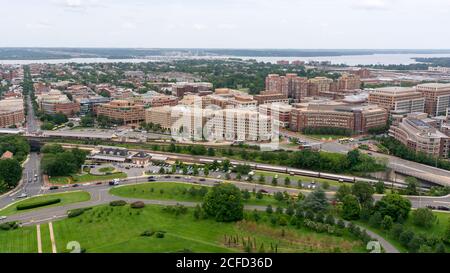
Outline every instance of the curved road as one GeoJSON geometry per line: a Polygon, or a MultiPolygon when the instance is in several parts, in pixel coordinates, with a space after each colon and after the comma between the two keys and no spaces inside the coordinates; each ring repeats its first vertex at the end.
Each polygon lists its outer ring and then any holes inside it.
{"type": "MultiPolygon", "coordinates": [[[[71,204],[64,206],[41,209],[10,216],[2,221],[18,221],[22,223],[22,225],[31,225],[48,222],[67,217],[67,211],[78,208],[83,208],[106,204],[114,200],[124,200],[128,202],[141,201],[147,204],[160,205],[172,205],[181,204],[191,208],[195,206],[199,203],[193,202],[163,201],[161,200],[147,200],[131,198],[121,198],[110,194],[109,191],[111,187],[105,184],[97,185],[92,185],[84,186],[83,189],[91,194],[91,200],[84,202],[71,204]]],[[[399,251],[391,244],[379,235],[361,227],[364,230],[374,239],[378,241],[383,248],[388,253],[398,253],[399,251]]],[[[270,193],[280,191],[280,188],[284,190],[285,188],[269,186],[255,185],[255,184],[236,182],[237,185],[241,188],[246,188],[250,190],[261,188],[265,189],[270,193]]],[[[123,185],[132,185],[137,183],[141,183],[148,180],[146,178],[140,178],[128,179],[123,185]]],[[[264,211],[267,207],[259,206],[249,206],[244,207],[248,210],[255,210],[264,211]]],[[[177,179],[171,178],[159,177],[158,182],[172,182],[177,179]]],[[[206,185],[213,185],[218,182],[215,180],[208,179],[202,182],[206,185]]],[[[80,188],[70,188],[65,191],[61,190],[53,191],[56,192],[64,192],[80,190],[80,188]]],[[[297,192],[300,190],[293,189],[288,190],[292,193],[297,192]]],[[[194,183],[200,183],[193,180],[194,183]]]]}

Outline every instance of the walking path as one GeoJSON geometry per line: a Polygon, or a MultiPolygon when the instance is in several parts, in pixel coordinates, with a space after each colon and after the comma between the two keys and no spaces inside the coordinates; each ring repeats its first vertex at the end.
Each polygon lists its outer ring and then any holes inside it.
{"type": "Polygon", "coordinates": [[[55,241],[53,227],[52,222],[47,223],[49,224],[50,237],[51,241],[52,249],[52,253],[57,253],[55,241]]]}
{"type": "Polygon", "coordinates": [[[37,226],[36,224],[37,235],[37,239],[38,253],[42,253],[42,246],[41,235],[40,224],[38,224],[37,226]]]}

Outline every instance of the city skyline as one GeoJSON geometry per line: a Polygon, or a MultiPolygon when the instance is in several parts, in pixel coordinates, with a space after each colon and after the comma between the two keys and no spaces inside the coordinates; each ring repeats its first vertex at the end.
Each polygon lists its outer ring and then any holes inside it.
{"type": "Polygon", "coordinates": [[[193,0],[188,4],[178,0],[172,0],[163,2],[134,0],[123,3],[113,0],[47,0],[36,6],[29,0],[15,2],[0,1],[6,13],[0,19],[1,23],[10,27],[4,29],[4,38],[0,43],[0,47],[87,47],[178,48],[255,48],[306,49],[310,48],[331,49],[357,48],[366,49],[390,48],[413,49],[427,49],[448,48],[450,38],[442,34],[449,22],[447,15],[450,10],[450,3],[442,0],[423,1],[385,0],[367,0],[363,1],[349,0],[336,1],[324,0],[310,2],[301,0],[263,1],[246,0],[242,1],[215,1],[193,0]],[[24,19],[20,21],[14,19],[19,12],[24,19]],[[427,39],[416,39],[424,35],[427,39]]]}

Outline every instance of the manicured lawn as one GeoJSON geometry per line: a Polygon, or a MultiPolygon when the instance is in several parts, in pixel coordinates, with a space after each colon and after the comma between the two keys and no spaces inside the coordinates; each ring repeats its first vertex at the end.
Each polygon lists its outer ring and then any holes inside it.
{"type": "Polygon", "coordinates": [[[74,175],[70,177],[52,177],[49,179],[50,183],[57,184],[65,184],[80,183],[84,183],[96,181],[103,181],[115,179],[115,178],[122,179],[127,177],[127,174],[122,172],[118,172],[114,173],[101,175],[85,174],[78,175],[74,175]]]}
{"type": "Polygon", "coordinates": [[[241,244],[243,238],[256,242],[258,250],[261,245],[265,245],[265,251],[269,251],[270,245],[278,245],[278,252],[332,252],[338,249],[343,252],[365,252],[362,243],[346,236],[338,237],[320,233],[316,233],[303,229],[296,229],[292,227],[285,227],[284,237],[280,227],[273,227],[265,222],[261,223],[246,221],[235,223],[219,223],[212,220],[196,220],[193,215],[193,209],[189,209],[188,214],[176,216],[163,211],[161,206],[147,206],[141,210],[131,209],[128,205],[123,207],[98,206],[77,217],[64,219],[53,223],[55,231],[56,242],[58,251],[63,251],[69,241],[78,241],[87,252],[164,252],[175,252],[185,250],[196,252],[243,252],[244,248],[241,244]],[[165,238],[139,236],[145,230],[165,231],[165,238]],[[229,246],[227,238],[231,236],[239,236],[238,244],[229,246]]]}
{"type": "MultiPolygon", "coordinates": [[[[151,182],[149,183],[145,183],[134,185],[116,187],[111,189],[110,193],[117,196],[129,198],[134,198],[154,200],[171,200],[191,202],[202,202],[202,196],[194,196],[189,193],[189,189],[193,187],[197,189],[201,188],[202,186],[188,183],[166,182],[151,182]]],[[[264,194],[262,199],[257,199],[253,193],[251,193],[251,198],[244,204],[251,205],[257,205],[266,206],[270,204],[274,206],[282,205],[284,204],[274,200],[272,196],[264,194]]],[[[203,187],[209,188],[211,187],[204,186],[203,187]]]]}
{"type": "Polygon", "coordinates": [[[95,175],[89,174],[77,175],[73,176],[73,179],[75,183],[80,183],[96,181],[102,181],[109,180],[117,178],[122,179],[127,177],[127,174],[122,172],[119,172],[110,174],[102,175],[95,175]]]}
{"type": "Polygon", "coordinates": [[[49,227],[48,223],[44,224],[41,224],[41,236],[42,252],[45,253],[52,253],[52,249],[50,235],[49,227]]]}
{"type": "Polygon", "coordinates": [[[72,178],[70,177],[50,177],[49,180],[50,183],[55,184],[68,184],[72,183],[72,178]]]}
{"type": "Polygon", "coordinates": [[[83,191],[75,191],[77,192],[62,193],[54,194],[50,194],[39,196],[33,197],[17,202],[10,206],[0,210],[0,215],[8,216],[9,215],[23,213],[39,209],[51,207],[62,206],[69,204],[74,203],[82,202],[90,200],[90,193],[83,191]],[[27,210],[17,210],[17,205],[22,204],[26,204],[32,202],[49,200],[50,199],[54,199],[59,198],[62,200],[59,203],[41,207],[31,209],[27,210]]]}
{"type": "Polygon", "coordinates": [[[19,228],[15,230],[3,231],[5,230],[0,230],[0,253],[37,253],[37,243],[36,226],[25,227],[19,228]]]}
{"type": "Polygon", "coordinates": [[[108,172],[110,173],[114,171],[116,169],[112,167],[102,167],[104,168],[100,168],[99,171],[100,172],[104,173],[108,173],[108,172]]]}

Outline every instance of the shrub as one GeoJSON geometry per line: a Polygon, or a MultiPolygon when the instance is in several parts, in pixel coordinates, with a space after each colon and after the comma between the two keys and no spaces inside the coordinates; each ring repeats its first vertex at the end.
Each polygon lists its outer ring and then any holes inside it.
{"type": "Polygon", "coordinates": [[[115,206],[124,206],[128,203],[126,201],[122,200],[118,200],[114,201],[111,201],[109,204],[109,205],[114,207],[115,206]]]}
{"type": "Polygon", "coordinates": [[[17,229],[19,226],[18,222],[8,222],[0,224],[0,229],[3,230],[10,230],[17,229]]]}
{"type": "Polygon", "coordinates": [[[159,231],[155,234],[156,238],[164,238],[165,236],[165,232],[161,231],[159,231]]]}
{"type": "Polygon", "coordinates": [[[75,209],[68,212],[68,217],[71,218],[76,217],[83,214],[86,211],[91,209],[93,208],[78,208],[80,209],[75,209]]]}
{"type": "Polygon", "coordinates": [[[184,205],[177,204],[174,206],[167,206],[163,208],[163,211],[174,214],[177,216],[182,214],[186,214],[188,210],[184,205]]]}
{"type": "Polygon", "coordinates": [[[58,203],[60,203],[62,199],[56,198],[53,199],[45,200],[41,201],[29,202],[17,205],[16,209],[19,210],[25,210],[39,207],[46,206],[58,203]]]}
{"type": "Polygon", "coordinates": [[[150,237],[154,235],[155,233],[155,232],[151,230],[147,230],[143,232],[142,232],[140,236],[146,237],[150,237]]]}
{"type": "Polygon", "coordinates": [[[145,207],[145,203],[141,201],[137,201],[130,204],[131,209],[132,208],[135,209],[140,209],[145,207]]]}

